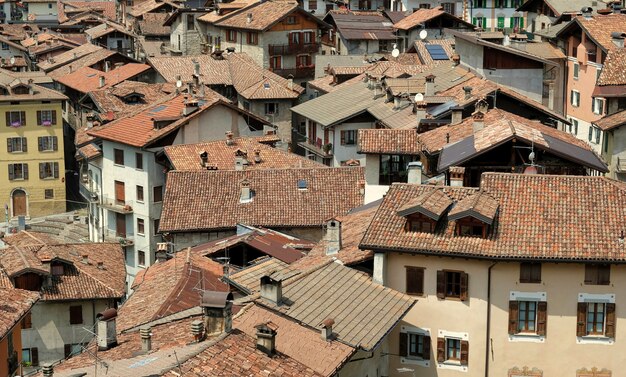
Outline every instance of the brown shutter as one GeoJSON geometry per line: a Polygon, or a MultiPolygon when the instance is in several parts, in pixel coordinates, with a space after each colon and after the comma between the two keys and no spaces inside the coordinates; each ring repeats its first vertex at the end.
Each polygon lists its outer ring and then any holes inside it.
{"type": "Polygon", "coordinates": [[[417,267],[406,267],[406,293],[412,295],[422,295],[423,293],[424,269],[417,267]]]}
{"type": "Polygon", "coordinates": [[[44,138],[42,137],[38,137],[38,151],[43,151],[43,142],[44,138]]]}
{"type": "Polygon", "coordinates": [[[468,274],[466,273],[461,273],[460,284],[460,298],[463,302],[464,301],[468,299],[468,283],[469,285],[468,278],[468,274]]]}
{"type": "Polygon", "coordinates": [[[10,119],[10,112],[7,111],[5,114],[6,118],[6,126],[9,127],[10,127],[11,122],[10,119]]]}
{"type": "Polygon", "coordinates": [[[403,357],[406,357],[408,353],[408,334],[403,332],[402,331],[399,335],[399,355],[403,357]]]}
{"type": "Polygon", "coordinates": [[[11,138],[7,138],[7,152],[10,153],[13,151],[12,144],[12,140],[11,138]]]}
{"type": "Polygon", "coordinates": [[[14,164],[9,164],[8,167],[9,180],[13,180],[14,178],[14,164]]]}
{"type": "Polygon", "coordinates": [[[585,264],[585,276],[584,283],[587,284],[594,284],[597,280],[597,269],[595,265],[591,265],[587,264],[586,266],[585,264]]]}
{"type": "Polygon", "coordinates": [[[58,162],[54,162],[53,164],[54,174],[54,178],[59,178],[59,164],[58,162]]]}
{"type": "Polygon", "coordinates": [[[21,125],[25,125],[26,124],[26,120],[25,111],[21,111],[20,114],[21,125]]]}
{"type": "Polygon", "coordinates": [[[42,123],[42,113],[41,111],[37,111],[37,125],[41,125],[42,123]]]}
{"type": "Polygon", "coordinates": [[[585,303],[579,302],[577,306],[577,331],[576,333],[578,337],[581,337],[587,335],[586,328],[586,322],[587,304],[585,303]]]}
{"type": "Polygon", "coordinates": [[[31,349],[31,362],[33,366],[37,366],[39,365],[38,348],[34,347],[32,348],[31,349]]]}
{"type": "Polygon", "coordinates": [[[22,328],[24,329],[28,329],[32,328],[32,314],[29,312],[23,319],[22,324],[22,328]]]}
{"type": "Polygon", "coordinates": [[[341,145],[345,145],[345,132],[347,131],[340,131],[340,143],[341,145]]]}
{"type": "Polygon", "coordinates": [[[27,152],[27,138],[25,137],[23,138],[22,139],[22,148],[23,152],[27,152]]]}
{"type": "Polygon", "coordinates": [[[39,178],[42,179],[44,178],[45,167],[45,163],[39,163],[39,178]]]}
{"type": "Polygon", "coordinates": [[[609,285],[610,283],[610,265],[599,265],[598,268],[598,279],[597,283],[600,285],[609,285]]]}
{"type": "Polygon", "coordinates": [[[511,300],[513,301],[509,301],[509,323],[508,332],[511,336],[512,335],[516,334],[518,331],[519,309],[519,302],[515,300],[511,300]]]}
{"type": "Polygon", "coordinates": [[[547,302],[543,301],[537,303],[537,324],[536,329],[537,335],[544,336],[546,335],[547,325],[547,302]]]}
{"type": "Polygon", "coordinates": [[[51,121],[52,125],[56,125],[57,123],[56,110],[52,110],[51,113],[51,117],[52,117],[51,121]]]}
{"type": "Polygon", "coordinates": [[[611,338],[615,338],[616,333],[615,332],[616,319],[615,308],[615,303],[606,303],[606,317],[605,332],[605,336],[611,338]]]}
{"type": "Polygon", "coordinates": [[[441,363],[445,361],[445,338],[437,338],[437,361],[441,363]]]}
{"type": "Polygon", "coordinates": [[[445,299],[445,272],[440,270],[438,271],[437,272],[437,297],[441,299],[445,299]]]}
{"type": "Polygon", "coordinates": [[[56,151],[58,150],[58,138],[57,136],[53,136],[52,139],[53,146],[53,150],[56,151]]]}
{"type": "Polygon", "coordinates": [[[23,174],[24,178],[23,179],[27,180],[29,179],[28,168],[28,164],[24,163],[23,166],[23,174]]]}
{"type": "Polygon", "coordinates": [[[461,347],[460,364],[463,365],[468,365],[469,347],[469,342],[464,340],[461,340],[461,347]]]}
{"type": "Polygon", "coordinates": [[[422,358],[425,360],[430,360],[431,340],[430,336],[423,336],[423,347],[422,358]]]}
{"type": "Polygon", "coordinates": [[[71,352],[71,345],[69,344],[65,344],[64,347],[64,352],[65,358],[68,358],[70,356],[71,352]]]}

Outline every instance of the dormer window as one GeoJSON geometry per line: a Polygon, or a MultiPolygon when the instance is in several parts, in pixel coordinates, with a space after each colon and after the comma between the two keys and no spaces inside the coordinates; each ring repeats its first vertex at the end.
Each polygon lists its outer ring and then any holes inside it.
{"type": "Polygon", "coordinates": [[[484,223],[478,220],[474,219],[470,217],[466,217],[457,221],[456,228],[456,233],[458,236],[486,238],[486,234],[488,226],[484,223]]]}
{"type": "Polygon", "coordinates": [[[435,228],[436,224],[436,221],[428,217],[421,214],[417,214],[415,215],[411,215],[407,217],[406,230],[412,232],[434,233],[435,228]]]}
{"type": "Polygon", "coordinates": [[[429,189],[429,190],[400,208],[397,213],[400,216],[406,217],[407,221],[405,225],[405,230],[409,232],[413,232],[434,233],[436,228],[437,223],[442,216],[452,203],[452,200],[440,189],[429,189]]]}
{"type": "Polygon", "coordinates": [[[51,272],[53,276],[60,276],[64,275],[65,269],[64,265],[61,263],[56,262],[56,263],[51,264],[51,272]]]}
{"type": "Polygon", "coordinates": [[[22,95],[25,94],[29,94],[29,87],[25,85],[21,85],[14,87],[12,90],[13,94],[18,94],[22,95]]]}
{"type": "Polygon", "coordinates": [[[449,213],[448,219],[452,221],[456,221],[456,235],[463,237],[474,237],[487,238],[489,227],[492,225],[497,213],[499,205],[497,201],[489,195],[483,192],[478,192],[459,201],[449,213]]]}

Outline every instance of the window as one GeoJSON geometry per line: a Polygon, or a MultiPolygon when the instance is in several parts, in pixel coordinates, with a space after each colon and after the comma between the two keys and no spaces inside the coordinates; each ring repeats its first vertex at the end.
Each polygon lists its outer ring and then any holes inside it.
{"type": "Polygon", "coordinates": [[[486,17],[474,17],[472,20],[472,22],[475,26],[479,28],[483,28],[483,29],[487,27],[487,21],[486,17]]]}
{"type": "Polygon", "coordinates": [[[114,149],[114,163],[117,165],[124,165],[124,151],[119,149],[114,149]]]}
{"type": "Polygon", "coordinates": [[[600,77],[602,70],[601,72],[601,68],[597,68],[596,73],[596,85],[598,82],[600,77]]]}
{"type": "Polygon", "coordinates": [[[601,115],[603,114],[604,100],[603,98],[593,98],[592,105],[592,110],[594,114],[601,115]]]}
{"type": "Polygon", "coordinates": [[[153,227],[154,231],[155,236],[158,232],[160,223],[160,219],[156,219],[155,218],[153,227]]]}
{"type": "Polygon", "coordinates": [[[19,163],[17,164],[10,164],[8,165],[9,169],[8,168],[9,174],[9,180],[27,180],[28,178],[28,164],[23,164],[19,163]]]}
{"type": "Polygon", "coordinates": [[[22,349],[22,362],[26,365],[34,366],[38,366],[39,364],[38,352],[38,348],[34,347],[33,348],[27,349],[22,349]]]}
{"type": "Polygon", "coordinates": [[[410,359],[425,360],[430,360],[430,345],[431,339],[428,333],[418,332],[419,330],[413,331],[409,330],[406,332],[402,331],[399,335],[399,352],[400,356],[410,359]]]}
{"type": "Polygon", "coordinates": [[[42,163],[39,163],[39,178],[42,179],[46,179],[59,178],[59,163],[57,162],[46,162],[42,163]]]}
{"type": "Polygon", "coordinates": [[[136,185],[136,197],[138,202],[143,202],[144,200],[144,191],[143,186],[136,185]]]}
{"type": "Polygon", "coordinates": [[[579,92],[575,90],[571,90],[570,101],[571,105],[575,107],[578,107],[580,102],[580,94],[579,92]]]}
{"type": "Polygon", "coordinates": [[[56,136],[44,136],[42,137],[38,137],[38,149],[40,152],[51,151],[57,151],[58,149],[58,140],[56,136]]]}
{"type": "Polygon", "coordinates": [[[449,3],[442,3],[441,5],[443,9],[445,12],[450,14],[455,15],[455,3],[447,2],[449,3]]]}
{"type": "Polygon", "coordinates": [[[406,293],[410,295],[416,295],[421,296],[424,292],[424,268],[418,267],[406,266],[406,293]]]}
{"type": "Polygon", "coordinates": [[[498,17],[497,20],[497,29],[499,30],[503,30],[505,26],[504,27],[505,21],[505,17],[498,17]]]}
{"type": "Polygon", "coordinates": [[[474,3],[474,8],[485,8],[487,7],[486,2],[486,0],[475,0],[474,3]]]}
{"type": "Polygon", "coordinates": [[[456,230],[458,236],[467,237],[477,237],[486,238],[487,230],[487,225],[481,221],[470,217],[465,217],[457,221],[456,230]]]}
{"type": "Polygon", "coordinates": [[[24,126],[26,123],[26,116],[24,111],[9,111],[7,112],[6,113],[6,126],[9,127],[17,127],[24,126]]]}
{"type": "Polygon", "coordinates": [[[311,56],[309,55],[300,55],[296,57],[296,66],[297,68],[304,67],[310,67],[312,63],[311,62],[311,56]]]}
{"type": "Polygon", "coordinates": [[[450,338],[446,339],[446,357],[445,355],[446,360],[460,361],[461,346],[460,343],[460,339],[457,339],[450,338]]]}
{"type": "Polygon", "coordinates": [[[357,141],[357,130],[348,130],[344,131],[340,131],[340,144],[343,145],[356,145],[357,141]]]}
{"type": "Polygon", "coordinates": [[[134,1],[132,0],[126,0],[126,5],[128,6],[132,6],[134,5],[134,1]]]}
{"type": "Polygon", "coordinates": [[[286,19],[286,24],[293,25],[297,23],[297,20],[295,16],[288,16],[286,19]]]}
{"type": "Polygon", "coordinates": [[[48,126],[55,125],[57,124],[56,119],[57,119],[55,110],[40,110],[42,111],[37,111],[37,124],[41,126],[48,126]]]}
{"type": "Polygon", "coordinates": [[[546,332],[547,312],[547,301],[522,300],[521,301],[513,300],[509,302],[509,335],[522,334],[530,334],[542,336],[545,336],[546,332]]]}
{"type": "Polygon", "coordinates": [[[460,271],[453,271],[441,270],[437,272],[437,297],[441,299],[450,298],[457,298],[463,301],[468,299],[468,274],[460,271]]]}
{"type": "Polygon", "coordinates": [[[162,202],[163,196],[163,187],[161,186],[157,186],[153,188],[153,200],[155,203],[158,202],[162,202]]]}
{"type": "MultiPolygon", "coordinates": [[[[524,21],[523,17],[511,17],[510,21],[511,25],[511,29],[512,27],[514,30],[514,32],[518,32],[524,28],[524,21]]],[[[516,8],[519,6],[515,6],[516,8]]]]}
{"type": "Polygon", "coordinates": [[[253,45],[257,45],[258,43],[258,33],[254,32],[248,32],[247,35],[247,43],[253,45]]]}
{"type": "Polygon", "coordinates": [[[145,266],[145,252],[141,250],[139,251],[138,252],[138,265],[141,266],[145,266]]]}
{"type": "Polygon", "coordinates": [[[420,4],[419,5],[419,9],[430,9],[431,5],[432,4],[426,3],[422,3],[420,4]]]}
{"type": "Polygon", "coordinates": [[[570,125],[568,125],[569,133],[574,134],[572,135],[577,135],[578,131],[578,120],[571,118],[570,119],[570,125]]]}
{"type": "Polygon", "coordinates": [[[136,169],[143,170],[143,157],[142,153],[135,153],[135,160],[136,169]]]}
{"type": "Polygon", "coordinates": [[[615,338],[615,304],[606,302],[579,302],[577,310],[577,337],[590,336],[598,336],[610,338],[615,338]]]}
{"type": "Polygon", "coordinates": [[[237,40],[237,34],[236,30],[227,30],[226,33],[226,40],[229,42],[236,42],[237,40]]]}
{"type": "Polygon", "coordinates": [[[432,219],[422,214],[415,214],[408,216],[407,220],[406,229],[408,231],[413,232],[434,233],[436,225],[436,222],[432,219]]]}
{"type": "Polygon", "coordinates": [[[194,30],[195,28],[194,15],[190,14],[188,14],[186,18],[187,24],[187,30],[194,30]]]}
{"type": "Polygon", "coordinates": [[[453,364],[464,365],[468,365],[469,347],[468,341],[453,337],[439,337],[437,340],[437,361],[440,363],[450,362],[453,364]]]}
{"type": "Polygon", "coordinates": [[[2,50],[9,50],[9,45],[7,43],[3,42],[2,41],[1,46],[2,50]]]}
{"type": "Polygon", "coordinates": [[[21,322],[22,329],[28,329],[32,328],[32,316],[31,312],[28,312],[23,318],[21,322]]]}
{"type": "Polygon", "coordinates": [[[80,354],[82,351],[82,344],[65,344],[64,346],[64,350],[65,358],[67,358],[71,356],[80,354]]]}
{"type": "Polygon", "coordinates": [[[271,57],[270,58],[270,68],[273,70],[278,69],[282,69],[282,56],[273,56],[271,57]]]}
{"type": "Polygon", "coordinates": [[[317,0],[309,0],[308,3],[308,9],[311,10],[316,10],[317,8],[317,0]]]}
{"type": "Polygon", "coordinates": [[[145,234],[144,221],[144,219],[138,218],[137,221],[137,233],[141,235],[145,234]]]}
{"type": "Polygon", "coordinates": [[[604,264],[589,264],[585,266],[585,275],[584,284],[589,285],[610,285],[610,265],[604,264]]]}
{"type": "Polygon", "coordinates": [[[579,63],[574,63],[573,66],[573,78],[574,80],[578,80],[579,78],[579,63]]]}
{"type": "Polygon", "coordinates": [[[243,109],[247,111],[250,111],[250,102],[246,101],[243,101],[243,109]]]}
{"type": "Polygon", "coordinates": [[[301,42],[301,33],[299,32],[290,32],[289,35],[289,44],[294,45],[299,45],[301,42]]]}
{"type": "Polygon", "coordinates": [[[69,307],[70,317],[70,324],[73,325],[79,324],[83,324],[83,319],[82,306],[78,305],[80,306],[71,306],[69,307]]]}
{"type": "Polygon", "coordinates": [[[53,276],[62,276],[64,273],[64,265],[59,263],[56,263],[52,265],[52,267],[51,271],[53,276]]]}
{"type": "Polygon", "coordinates": [[[589,125],[588,141],[592,143],[599,144],[601,135],[601,131],[600,129],[596,127],[591,125],[590,127],[589,125]]]}
{"type": "Polygon", "coordinates": [[[278,103],[265,103],[265,115],[278,115],[279,111],[279,107],[278,103]]]}
{"type": "Polygon", "coordinates": [[[45,189],[44,192],[44,198],[47,199],[54,199],[54,190],[52,189],[45,189]]]}
{"type": "Polygon", "coordinates": [[[541,263],[529,262],[520,263],[520,274],[519,283],[541,283],[541,263]]]}
{"type": "Polygon", "coordinates": [[[22,152],[27,152],[27,139],[23,137],[14,137],[12,138],[8,138],[7,141],[7,152],[11,153],[22,152]]]}

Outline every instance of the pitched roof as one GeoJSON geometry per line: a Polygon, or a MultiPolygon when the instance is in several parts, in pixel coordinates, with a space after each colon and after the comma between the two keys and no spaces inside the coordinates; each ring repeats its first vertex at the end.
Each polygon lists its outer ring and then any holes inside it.
{"type": "Polygon", "coordinates": [[[86,9],[99,13],[111,20],[116,20],[116,3],[111,1],[77,1],[73,0],[64,1],[60,0],[58,3],[58,17],[59,23],[63,23],[69,20],[67,13],[74,13],[86,9]]]}
{"type": "Polygon", "coordinates": [[[206,152],[209,166],[218,170],[235,170],[236,153],[244,155],[247,162],[246,169],[268,169],[301,168],[322,168],[326,166],[298,155],[275,148],[262,143],[257,138],[247,137],[245,138],[233,138],[231,146],[224,140],[193,144],[187,144],[167,146],[164,150],[167,157],[173,166],[174,170],[206,170],[199,155],[206,152]],[[258,151],[260,160],[257,162],[255,158],[255,151],[258,151]]]}
{"type": "Polygon", "coordinates": [[[143,15],[143,19],[138,22],[139,31],[141,35],[146,36],[160,36],[169,35],[171,31],[171,26],[164,26],[163,24],[168,15],[167,13],[147,13],[143,15]]]}
{"type": "Polygon", "coordinates": [[[175,254],[173,258],[164,262],[158,262],[136,276],[133,286],[133,292],[119,309],[117,321],[117,330],[121,332],[129,331],[143,325],[165,317],[191,309],[200,305],[200,296],[197,290],[199,288],[204,290],[226,292],[228,291],[228,285],[220,281],[223,271],[221,265],[201,255],[187,251],[182,251],[175,254]]]}
{"type": "Polygon", "coordinates": [[[624,72],[624,67],[626,67],[626,53],[624,49],[615,49],[608,52],[596,85],[600,86],[613,85],[626,85],[626,72],[624,72]]]}
{"type": "Polygon", "coordinates": [[[440,60],[434,60],[432,56],[428,50],[426,46],[437,45],[442,47],[446,55],[450,59],[454,54],[454,49],[455,39],[435,39],[433,40],[424,41],[422,40],[415,40],[411,49],[415,49],[416,52],[421,60],[422,64],[433,64],[442,61],[440,60]]]}
{"type": "MultiPolygon", "coordinates": [[[[175,9],[182,7],[177,3],[172,1],[166,0],[147,0],[133,6],[127,13],[136,18],[144,16],[144,20],[146,15],[164,6],[164,5],[168,5],[175,9]]],[[[160,13],[163,15],[170,16],[166,13],[160,13]]]]}
{"type": "Polygon", "coordinates": [[[520,260],[591,261],[626,262],[626,245],[618,240],[626,224],[626,208],[614,204],[626,200],[626,187],[604,177],[592,176],[565,176],[483,173],[480,189],[451,187],[435,187],[426,185],[392,184],[359,247],[376,250],[391,250],[447,256],[460,256],[493,259],[520,260]],[[497,215],[485,238],[457,236],[455,232],[456,222],[444,217],[440,222],[436,234],[406,231],[404,227],[407,219],[397,214],[398,209],[413,198],[433,190],[441,190],[457,203],[470,195],[480,192],[488,194],[496,200],[499,205],[497,215]],[[571,195],[572,192],[594,192],[594,195],[571,195]]]}
{"type": "Polygon", "coordinates": [[[253,6],[249,6],[242,10],[236,11],[222,18],[215,23],[216,26],[224,28],[233,28],[251,30],[264,31],[279,22],[288,15],[298,11],[303,15],[311,19],[315,19],[319,23],[323,23],[299,7],[297,2],[284,0],[269,0],[262,2],[256,2],[253,6]],[[252,21],[248,22],[249,15],[252,15],[252,21]]]}
{"type": "Polygon", "coordinates": [[[4,297],[0,306],[0,340],[1,342],[4,338],[22,318],[27,313],[28,313],[34,304],[39,300],[39,293],[18,289],[0,287],[0,297],[4,297]]]}
{"type": "MultiPolygon", "coordinates": [[[[284,274],[290,271],[289,265],[279,259],[272,257],[270,257],[234,273],[227,277],[228,282],[232,284],[245,293],[250,294],[258,293],[260,290],[260,281],[261,277],[271,274],[277,271],[279,271],[284,274]]],[[[297,270],[293,269],[293,274],[299,273],[297,270]]]]}
{"type": "Polygon", "coordinates": [[[92,143],[91,143],[81,147],[77,150],[77,160],[81,159],[83,158],[88,160],[94,158],[98,157],[102,155],[102,150],[92,143]]]}
{"type": "Polygon", "coordinates": [[[133,78],[151,69],[151,67],[145,64],[135,63],[129,63],[105,72],[88,67],[83,67],[67,75],[57,77],[55,80],[67,87],[71,88],[82,93],[86,93],[100,89],[104,89],[133,78]],[[104,86],[100,87],[100,77],[104,77],[104,86]]]}
{"type": "MultiPolygon", "coordinates": [[[[115,55],[119,55],[117,52],[106,49],[101,49],[86,55],[54,69],[46,73],[54,79],[62,78],[81,68],[94,66],[98,63],[106,60],[115,55]]],[[[129,57],[126,61],[133,61],[129,57]]],[[[71,52],[72,50],[66,52],[71,52]]]]}
{"type": "Polygon", "coordinates": [[[595,15],[587,19],[582,16],[575,17],[567,26],[557,33],[557,36],[563,36],[571,30],[577,25],[581,27],[588,35],[603,51],[607,52],[611,50],[616,50],[619,48],[612,42],[611,33],[614,32],[623,32],[626,28],[626,14],[609,14],[607,15],[595,15]]]}
{"type": "Polygon", "coordinates": [[[442,190],[435,190],[433,191],[424,193],[409,201],[403,206],[398,209],[398,215],[405,217],[416,213],[420,213],[436,221],[438,221],[444,213],[450,206],[453,203],[451,198],[446,195],[442,190]]]}
{"type": "Polygon", "coordinates": [[[327,319],[334,319],[333,333],[340,342],[355,348],[367,351],[375,350],[380,343],[415,303],[414,298],[372,282],[368,276],[361,272],[331,261],[304,273],[282,281],[282,296],[284,304],[279,306],[263,298],[256,300],[263,305],[306,325],[317,328],[327,319]]]}
{"type": "Polygon", "coordinates": [[[600,128],[603,131],[608,131],[626,124],[626,110],[622,110],[613,114],[605,116],[602,118],[593,122],[593,124],[600,128]]]}
{"type": "Polygon", "coordinates": [[[533,5],[537,4],[541,7],[541,3],[545,3],[555,14],[558,17],[565,13],[578,13],[584,7],[598,7],[595,5],[593,0],[538,0],[534,1],[528,1],[522,4],[516,11],[532,11],[533,5]]]}
{"type": "Polygon", "coordinates": [[[94,45],[90,43],[86,43],[74,48],[61,54],[57,55],[50,59],[46,61],[38,63],[38,68],[44,71],[48,72],[70,62],[97,51],[106,50],[102,47],[94,45]]]}
{"type": "Polygon", "coordinates": [[[448,18],[453,19],[458,22],[474,28],[474,26],[444,11],[441,5],[430,9],[421,8],[397,22],[392,26],[396,29],[403,30],[410,30],[421,25],[426,22],[442,16],[448,18]]]}
{"type": "Polygon", "coordinates": [[[59,92],[37,84],[34,81],[30,82],[32,76],[21,72],[14,72],[6,70],[0,70],[0,86],[5,88],[9,94],[4,95],[0,95],[0,102],[21,101],[61,100],[65,100],[68,98],[59,92]],[[18,86],[25,86],[29,88],[29,92],[24,94],[15,93],[12,89],[18,86]]]}
{"type": "Polygon", "coordinates": [[[87,29],[83,32],[92,40],[96,39],[114,32],[119,33],[125,34],[132,37],[136,37],[136,35],[131,31],[125,28],[124,26],[111,21],[104,20],[101,24],[95,26],[87,29]]]}
{"type": "Polygon", "coordinates": [[[364,201],[359,186],[364,179],[362,168],[309,168],[307,169],[279,169],[240,171],[170,171],[168,174],[160,224],[160,232],[187,232],[214,229],[232,229],[239,223],[268,227],[319,227],[328,218],[345,214],[352,208],[360,206],[364,201]],[[241,202],[241,181],[248,180],[253,195],[252,200],[241,202]],[[197,213],[217,213],[222,213],[222,216],[203,216],[198,219],[197,213]],[[300,180],[307,185],[306,189],[297,188],[300,180]],[[281,192],[280,196],[276,197],[276,192],[281,192]]]}
{"type": "Polygon", "coordinates": [[[457,220],[469,216],[473,217],[487,224],[491,225],[493,222],[499,206],[498,201],[488,194],[484,192],[478,192],[468,196],[457,202],[453,209],[449,212],[448,216],[449,220],[457,220]]]}
{"type": "Polygon", "coordinates": [[[358,135],[358,153],[371,154],[387,154],[410,155],[418,155],[421,150],[419,143],[419,138],[415,129],[360,129],[358,135]]]}
{"type": "Polygon", "coordinates": [[[393,24],[383,13],[376,11],[353,11],[345,9],[330,10],[325,17],[324,20],[330,23],[334,23],[339,34],[346,40],[396,40],[397,36],[393,32],[393,24]]]}

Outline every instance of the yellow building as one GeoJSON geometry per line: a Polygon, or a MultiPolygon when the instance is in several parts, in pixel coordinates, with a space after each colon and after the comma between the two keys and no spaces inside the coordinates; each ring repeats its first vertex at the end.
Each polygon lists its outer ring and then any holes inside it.
{"type": "Polygon", "coordinates": [[[0,206],[8,208],[8,217],[13,218],[20,215],[35,217],[64,212],[66,208],[65,173],[63,138],[62,102],[68,98],[55,91],[36,84],[32,80],[18,77],[19,73],[0,72],[0,206]]]}

